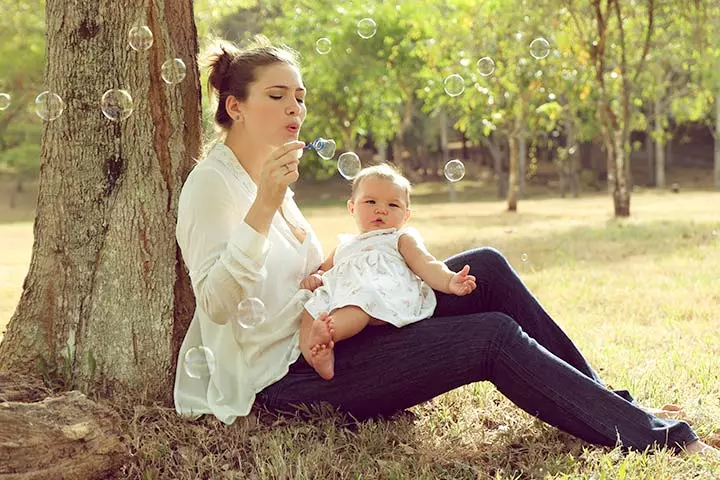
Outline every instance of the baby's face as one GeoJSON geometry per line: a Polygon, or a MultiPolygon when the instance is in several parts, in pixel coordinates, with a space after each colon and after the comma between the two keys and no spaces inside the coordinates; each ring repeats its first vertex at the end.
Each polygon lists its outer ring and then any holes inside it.
{"type": "Polygon", "coordinates": [[[360,233],[365,233],[369,231],[390,228],[401,228],[409,218],[410,212],[407,203],[407,195],[403,188],[390,181],[378,178],[369,177],[362,180],[356,192],[355,196],[348,201],[348,209],[354,217],[360,233]]]}

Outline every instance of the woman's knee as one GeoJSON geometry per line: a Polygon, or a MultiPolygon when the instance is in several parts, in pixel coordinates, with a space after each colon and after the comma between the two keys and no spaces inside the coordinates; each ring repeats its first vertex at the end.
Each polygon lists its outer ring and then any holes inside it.
{"type": "Polygon", "coordinates": [[[522,334],[522,330],[518,323],[513,318],[506,314],[501,312],[493,311],[468,315],[469,322],[468,329],[472,330],[477,326],[483,336],[488,336],[490,331],[496,342],[503,342],[509,337],[522,334]]]}
{"type": "Polygon", "coordinates": [[[509,264],[503,253],[492,247],[480,247],[459,254],[450,258],[447,262],[451,269],[455,268],[460,269],[466,264],[470,266],[470,274],[483,272],[486,274],[490,272],[496,272],[500,270],[509,268],[509,264]]]}

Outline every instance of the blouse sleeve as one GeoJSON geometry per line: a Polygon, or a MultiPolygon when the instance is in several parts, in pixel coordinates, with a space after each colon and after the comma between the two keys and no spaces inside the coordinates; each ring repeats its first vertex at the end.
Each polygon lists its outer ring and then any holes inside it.
{"type": "Polygon", "coordinates": [[[231,195],[227,183],[220,172],[212,169],[200,169],[192,172],[182,190],[179,201],[176,236],[184,261],[188,268],[197,304],[216,323],[224,325],[235,311],[239,302],[257,292],[267,277],[265,266],[269,245],[268,239],[248,225],[244,219],[251,205],[250,198],[238,205],[231,195]]]}

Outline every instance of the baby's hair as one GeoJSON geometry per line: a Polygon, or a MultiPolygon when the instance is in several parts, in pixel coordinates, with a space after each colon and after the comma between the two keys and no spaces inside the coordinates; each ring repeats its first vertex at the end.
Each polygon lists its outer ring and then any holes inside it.
{"type": "Polygon", "coordinates": [[[362,169],[354,179],[352,185],[351,197],[354,198],[361,183],[364,179],[371,178],[375,178],[390,181],[405,191],[406,195],[406,202],[409,207],[410,201],[411,185],[410,181],[406,178],[397,170],[389,164],[385,163],[370,166],[362,169]]]}
{"type": "Polygon", "coordinates": [[[216,125],[227,132],[232,125],[232,120],[227,112],[225,104],[228,97],[232,95],[240,101],[247,100],[250,84],[256,81],[256,70],[260,67],[276,64],[286,64],[299,69],[299,56],[296,51],[285,45],[276,46],[266,36],[256,35],[247,47],[241,49],[230,42],[219,40],[214,43],[206,54],[204,65],[209,70],[208,87],[209,92],[217,96],[218,104],[214,117],[216,125]]]}

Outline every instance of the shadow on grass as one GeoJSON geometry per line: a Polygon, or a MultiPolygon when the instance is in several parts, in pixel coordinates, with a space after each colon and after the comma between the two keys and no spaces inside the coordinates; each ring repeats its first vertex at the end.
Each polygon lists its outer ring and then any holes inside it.
{"type": "MultiPolygon", "coordinates": [[[[717,227],[709,223],[661,221],[638,224],[630,224],[623,221],[609,220],[603,228],[577,227],[558,232],[539,235],[524,235],[522,229],[522,222],[506,229],[505,233],[489,236],[480,243],[470,239],[460,239],[448,238],[440,242],[431,243],[427,246],[441,259],[458,252],[484,246],[491,246],[502,252],[514,266],[522,265],[525,255],[534,271],[574,264],[606,265],[612,263],[622,263],[633,257],[660,257],[681,253],[686,256],[699,247],[707,245],[720,245],[720,235],[713,231],[717,227]]],[[[537,222],[537,214],[525,220],[537,222]]],[[[503,221],[497,221],[495,225],[504,225],[503,221]]]]}

